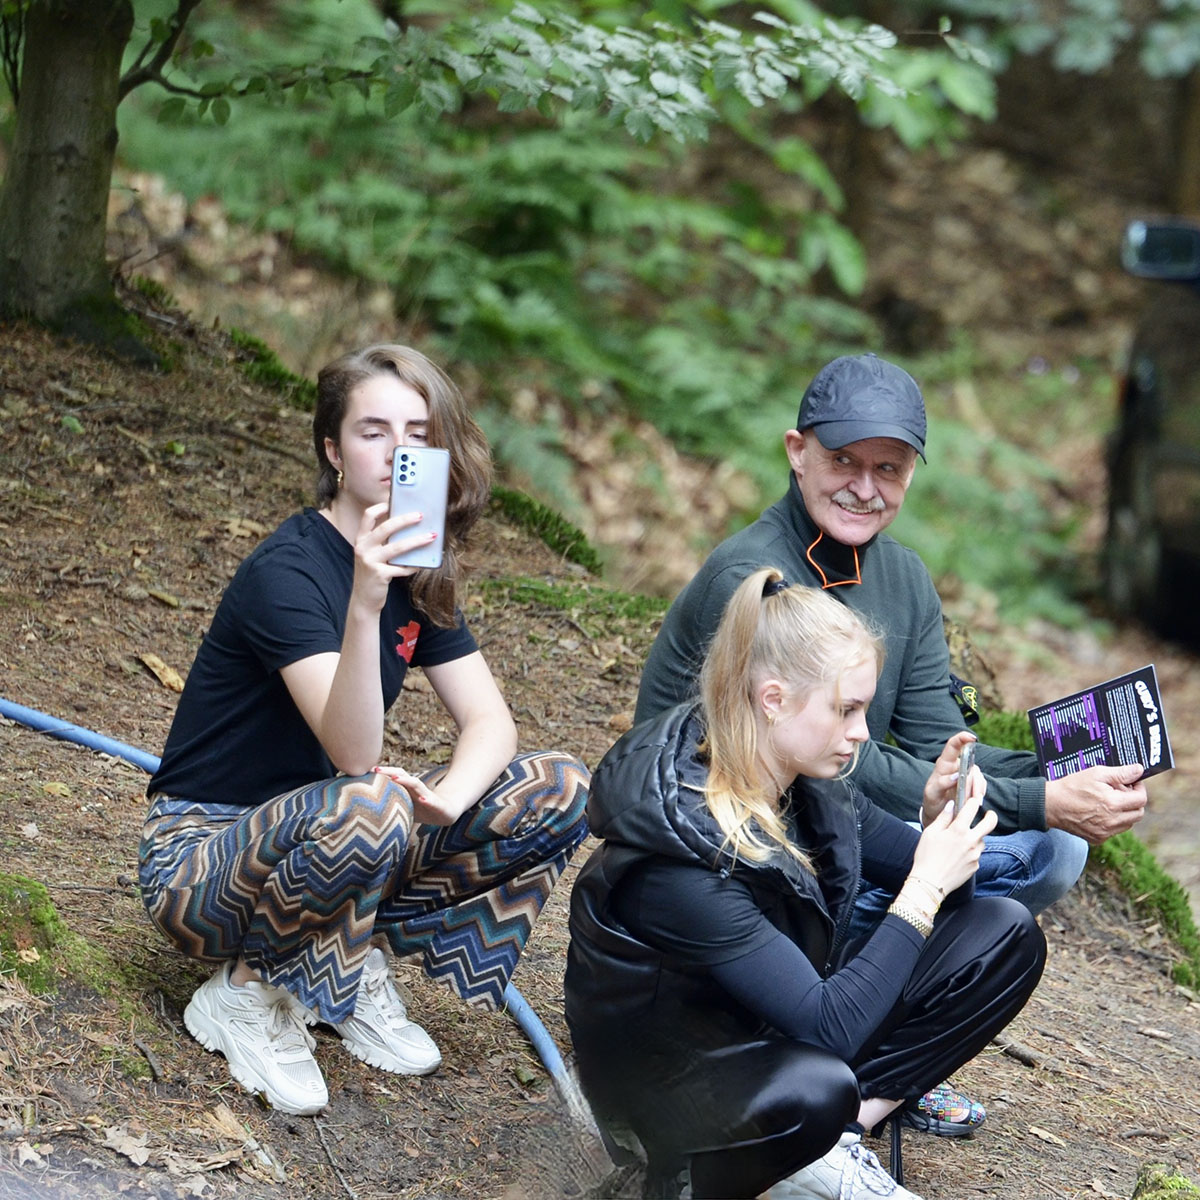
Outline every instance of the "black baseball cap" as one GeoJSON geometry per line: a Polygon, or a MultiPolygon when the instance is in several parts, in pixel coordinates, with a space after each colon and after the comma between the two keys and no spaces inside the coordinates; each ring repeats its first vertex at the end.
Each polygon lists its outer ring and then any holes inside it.
{"type": "Polygon", "coordinates": [[[799,408],[797,427],[801,432],[812,428],[822,445],[832,450],[863,439],[880,437],[900,440],[915,448],[923,460],[927,425],[922,393],[914,379],[901,368],[870,353],[840,357],[823,366],[806,389],[799,408]]]}

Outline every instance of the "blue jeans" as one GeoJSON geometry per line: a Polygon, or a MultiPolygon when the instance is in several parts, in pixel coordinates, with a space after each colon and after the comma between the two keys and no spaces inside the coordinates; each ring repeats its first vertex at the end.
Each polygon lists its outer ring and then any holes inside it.
{"type": "MultiPolygon", "coordinates": [[[[1060,830],[1030,831],[987,836],[975,880],[975,896],[1002,896],[1017,899],[1035,915],[1065,894],[1079,878],[1087,862],[1088,846],[1083,839],[1060,830]]],[[[858,894],[850,929],[851,938],[868,934],[883,917],[895,894],[867,885],[858,894]]]]}

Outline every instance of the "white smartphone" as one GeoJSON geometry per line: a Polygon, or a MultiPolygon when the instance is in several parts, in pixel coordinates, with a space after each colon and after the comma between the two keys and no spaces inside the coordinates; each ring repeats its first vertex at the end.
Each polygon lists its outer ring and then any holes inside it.
{"type": "Polygon", "coordinates": [[[960,753],[958,768],[958,777],[954,802],[953,812],[956,817],[963,807],[967,798],[970,775],[973,765],[977,742],[967,742],[960,753]]]}
{"type": "Polygon", "coordinates": [[[389,559],[393,564],[430,568],[436,568],[442,564],[449,480],[450,454],[446,449],[420,446],[399,446],[394,450],[393,458],[389,516],[415,512],[422,513],[420,522],[396,532],[388,541],[406,540],[422,533],[437,532],[435,541],[389,559]]]}

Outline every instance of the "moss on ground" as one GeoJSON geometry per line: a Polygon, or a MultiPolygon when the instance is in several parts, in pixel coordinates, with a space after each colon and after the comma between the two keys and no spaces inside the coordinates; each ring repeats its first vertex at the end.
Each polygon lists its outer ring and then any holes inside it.
{"type": "Polygon", "coordinates": [[[527,576],[496,580],[481,580],[475,585],[485,600],[520,606],[540,606],[566,612],[592,636],[601,636],[615,631],[604,623],[616,619],[639,622],[659,619],[667,609],[668,602],[662,599],[624,592],[585,582],[552,582],[527,576]]]}
{"type": "Polygon", "coordinates": [[[105,950],[70,930],[59,914],[44,884],[24,876],[0,873],[0,974],[14,974],[34,995],[56,990],[60,978],[67,977],[101,994],[109,994],[123,983],[121,972],[105,950]]]}
{"type": "Polygon", "coordinates": [[[1139,1172],[1132,1200],[1188,1200],[1188,1198],[1200,1198],[1200,1188],[1179,1173],[1175,1168],[1159,1163],[1151,1163],[1142,1167],[1139,1172]]]}
{"type": "Polygon", "coordinates": [[[169,355],[165,354],[156,333],[135,313],[125,308],[112,292],[101,292],[79,299],[51,323],[54,329],[101,349],[114,356],[133,365],[168,371],[172,365],[169,355]]]}
{"type": "Polygon", "coordinates": [[[57,980],[53,964],[54,953],[66,931],[44,885],[39,882],[20,875],[0,874],[0,971],[17,976],[32,993],[39,994],[54,990],[57,980]]]}
{"type": "Polygon", "coordinates": [[[583,532],[561,515],[525,493],[496,485],[492,491],[492,506],[516,526],[536,536],[557,553],[595,574],[599,574],[602,567],[600,557],[583,532]]]}
{"type": "Polygon", "coordinates": [[[264,341],[233,327],[229,332],[230,340],[239,352],[238,365],[243,374],[253,382],[282,394],[291,406],[304,411],[311,411],[315,408],[316,396],[316,383],[292,373],[264,341]]]}

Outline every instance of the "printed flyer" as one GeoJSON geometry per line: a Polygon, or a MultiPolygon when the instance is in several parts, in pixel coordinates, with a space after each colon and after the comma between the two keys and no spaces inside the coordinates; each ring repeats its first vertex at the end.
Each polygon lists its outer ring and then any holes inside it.
{"type": "Polygon", "coordinates": [[[1154,664],[1149,665],[1081,692],[1027,710],[1043,776],[1053,780],[1098,764],[1121,765],[1137,762],[1143,765],[1147,777],[1174,767],[1154,664]]]}

